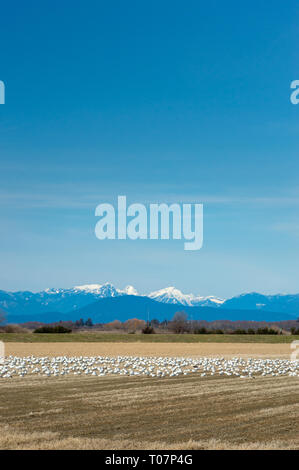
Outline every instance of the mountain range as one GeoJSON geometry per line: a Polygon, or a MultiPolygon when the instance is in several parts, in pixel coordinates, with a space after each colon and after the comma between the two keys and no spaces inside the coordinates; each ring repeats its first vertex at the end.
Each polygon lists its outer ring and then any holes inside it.
{"type": "Polygon", "coordinates": [[[296,319],[299,315],[299,294],[292,295],[288,294],[266,295],[255,293],[249,293],[227,299],[222,299],[212,296],[207,297],[191,294],[184,294],[174,287],[169,287],[146,294],[139,294],[133,286],[128,286],[123,290],[115,288],[111,283],[92,284],[77,286],[67,289],[49,289],[36,293],[25,291],[12,292],[0,291],[0,309],[5,313],[7,322],[23,323],[29,321],[39,321],[48,322],[91,317],[94,322],[104,323],[117,319],[123,321],[133,317],[145,319],[149,316],[160,320],[171,319],[175,312],[184,309],[190,318],[210,321],[219,319],[233,320],[275,321],[296,319]]]}

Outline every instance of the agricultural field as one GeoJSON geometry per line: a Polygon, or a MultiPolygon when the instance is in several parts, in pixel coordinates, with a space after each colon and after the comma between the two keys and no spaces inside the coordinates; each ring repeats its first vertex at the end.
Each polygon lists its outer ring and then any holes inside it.
{"type": "Polygon", "coordinates": [[[124,342],[38,342],[34,343],[8,342],[5,346],[6,355],[27,356],[33,355],[36,356],[96,356],[94,355],[109,356],[125,355],[132,356],[182,356],[187,357],[212,356],[221,356],[230,357],[234,356],[243,357],[272,357],[289,358],[292,351],[290,345],[286,343],[206,343],[159,342],[157,343],[151,342],[132,342],[128,343],[124,342]]]}
{"type": "Polygon", "coordinates": [[[290,343],[295,340],[299,340],[299,336],[289,335],[259,335],[215,334],[152,334],[148,335],[144,334],[112,333],[88,331],[84,332],[61,334],[49,334],[45,333],[41,334],[27,333],[0,333],[0,341],[9,342],[64,342],[116,342],[133,343],[137,342],[148,343],[226,343],[290,343]]]}
{"type": "Polygon", "coordinates": [[[27,377],[1,381],[0,388],[1,413],[0,418],[0,449],[204,449],[299,449],[299,377],[261,377],[254,380],[228,377],[203,377],[192,375],[186,376],[162,378],[108,376],[104,377],[63,377],[55,378],[27,377]]]}
{"type": "MultiPolygon", "coordinates": [[[[0,449],[93,449],[114,450],[131,449],[160,450],[183,449],[299,449],[299,380],[298,365],[290,372],[290,344],[279,341],[282,336],[272,336],[270,342],[190,342],[183,342],[180,338],[189,339],[190,335],[165,335],[164,341],[152,341],[159,335],[117,335],[117,342],[111,340],[112,334],[82,333],[88,340],[71,342],[60,337],[75,337],[77,334],[63,335],[29,334],[25,337],[42,337],[43,341],[34,342],[10,341],[5,344],[8,375],[0,377],[0,449]],[[123,368],[138,372],[145,365],[150,374],[122,374],[123,368]],[[181,372],[177,374],[172,364],[177,364],[181,372]],[[164,373],[170,363],[173,372],[164,373]],[[86,358],[85,368],[77,374],[86,358]],[[120,337],[134,339],[120,342],[120,337]],[[10,365],[15,372],[9,377],[10,365]],[[234,368],[235,374],[225,374],[234,368]],[[70,373],[61,374],[68,367],[70,373]],[[89,374],[84,374],[87,366],[89,374]],[[157,370],[164,372],[158,376],[157,370]]],[[[194,335],[198,340],[215,335],[194,335]]],[[[229,339],[236,339],[238,335],[229,335],[229,339]]],[[[10,337],[23,335],[6,334],[10,337]]]]}

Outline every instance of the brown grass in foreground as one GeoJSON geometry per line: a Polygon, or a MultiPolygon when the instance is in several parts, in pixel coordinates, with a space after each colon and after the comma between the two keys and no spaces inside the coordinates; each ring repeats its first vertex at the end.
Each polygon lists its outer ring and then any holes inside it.
{"type": "Polygon", "coordinates": [[[29,378],[18,378],[0,382],[0,449],[8,449],[162,449],[299,449],[299,379],[292,377],[275,377],[241,380],[237,378],[201,377],[193,375],[182,377],[161,379],[137,377],[133,378],[114,376],[101,377],[29,378]]]}
{"type": "Polygon", "coordinates": [[[0,449],[6,449],[31,450],[125,450],[293,450],[298,448],[298,442],[294,441],[286,442],[281,441],[259,442],[236,444],[215,439],[197,441],[191,440],[187,442],[182,442],[167,444],[163,441],[148,441],[114,440],[90,438],[60,438],[59,433],[46,432],[42,433],[23,433],[10,432],[7,428],[0,438],[0,449]]]}
{"type": "Polygon", "coordinates": [[[59,356],[63,355],[72,356],[91,356],[95,355],[110,356],[124,355],[137,356],[216,356],[261,357],[280,357],[289,358],[292,351],[289,344],[259,343],[156,343],[142,343],[136,342],[132,343],[112,342],[80,342],[68,343],[64,342],[58,343],[27,343],[9,342],[5,344],[6,355],[27,356],[33,355],[38,356],[59,356]]]}

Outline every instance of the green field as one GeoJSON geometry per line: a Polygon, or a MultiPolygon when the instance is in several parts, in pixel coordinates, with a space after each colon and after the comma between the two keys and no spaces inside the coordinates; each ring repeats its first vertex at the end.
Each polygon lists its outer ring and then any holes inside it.
{"type": "Polygon", "coordinates": [[[80,332],[82,333],[59,334],[44,334],[22,333],[0,333],[0,341],[9,342],[25,342],[29,343],[44,342],[120,342],[129,343],[133,342],[156,343],[234,343],[284,343],[288,344],[295,340],[299,340],[299,336],[273,335],[252,335],[200,334],[155,334],[151,335],[135,334],[127,334],[88,332],[80,332]]]}

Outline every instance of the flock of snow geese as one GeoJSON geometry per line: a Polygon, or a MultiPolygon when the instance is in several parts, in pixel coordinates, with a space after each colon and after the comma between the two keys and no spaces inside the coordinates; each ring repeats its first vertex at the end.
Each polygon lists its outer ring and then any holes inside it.
{"type": "Polygon", "coordinates": [[[103,376],[112,375],[154,377],[159,378],[185,376],[191,374],[197,374],[201,377],[216,376],[227,376],[252,379],[259,376],[267,377],[292,376],[299,377],[299,361],[284,359],[260,359],[252,358],[244,359],[236,357],[227,360],[223,357],[211,358],[207,357],[197,358],[171,357],[137,357],[127,356],[109,357],[105,356],[85,357],[70,357],[66,356],[52,357],[38,357],[32,356],[26,357],[8,356],[0,364],[0,379],[8,379],[16,377],[34,376],[51,377],[57,377],[69,375],[82,376],[103,376]]]}

